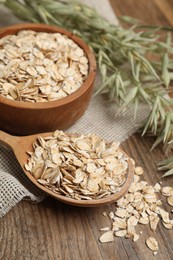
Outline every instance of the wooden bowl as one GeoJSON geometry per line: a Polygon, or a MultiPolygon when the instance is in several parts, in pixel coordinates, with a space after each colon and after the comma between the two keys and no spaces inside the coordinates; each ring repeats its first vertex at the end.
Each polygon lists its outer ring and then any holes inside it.
{"type": "Polygon", "coordinates": [[[41,32],[60,33],[66,35],[71,39],[83,49],[89,61],[89,71],[88,75],[86,79],[80,88],[75,92],[68,96],[61,99],[55,101],[45,102],[31,103],[27,102],[15,101],[6,98],[0,95],[0,129],[14,134],[21,135],[27,135],[37,133],[53,131],[57,129],[66,129],[72,125],[82,116],[86,109],[89,103],[92,94],[93,86],[94,81],[96,73],[96,63],[95,58],[92,52],[88,46],[80,39],[71,33],[61,28],[56,27],[43,24],[20,24],[17,25],[6,27],[0,30],[0,38],[9,35],[15,34],[22,30],[31,30],[41,32]]]}

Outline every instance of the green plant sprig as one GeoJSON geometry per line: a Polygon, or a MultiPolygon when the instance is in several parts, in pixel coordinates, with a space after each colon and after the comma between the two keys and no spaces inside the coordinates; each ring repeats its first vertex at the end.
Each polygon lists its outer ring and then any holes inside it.
{"type": "MultiPolygon", "coordinates": [[[[121,19],[131,24],[130,28],[126,29],[119,25],[113,25],[104,18],[99,15],[95,10],[83,4],[71,1],[41,0],[0,0],[7,7],[18,17],[27,21],[58,25],[67,29],[79,36],[87,43],[88,43],[95,53],[97,60],[98,66],[104,84],[97,89],[96,94],[107,93],[111,101],[115,101],[119,104],[120,110],[128,107],[129,105],[134,104],[134,117],[138,112],[138,105],[142,102],[147,104],[151,111],[145,123],[142,134],[149,133],[158,137],[153,145],[153,148],[161,142],[170,148],[173,141],[173,117],[172,112],[173,98],[166,98],[170,90],[169,87],[171,80],[173,80],[173,73],[171,69],[173,66],[173,47],[171,39],[171,34],[173,28],[169,27],[146,26],[140,25],[137,20],[126,16],[121,19]],[[160,36],[160,31],[165,32],[165,41],[160,36]]],[[[159,164],[159,170],[169,170],[168,175],[173,174],[173,157],[159,164]]]]}

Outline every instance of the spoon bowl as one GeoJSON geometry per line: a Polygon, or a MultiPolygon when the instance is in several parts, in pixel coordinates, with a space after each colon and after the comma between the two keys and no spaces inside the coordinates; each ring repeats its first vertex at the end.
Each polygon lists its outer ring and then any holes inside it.
{"type": "MultiPolygon", "coordinates": [[[[13,151],[18,161],[24,172],[33,184],[34,184],[43,191],[47,193],[47,194],[64,203],[76,206],[85,207],[95,207],[109,204],[113,203],[121,198],[128,190],[133,180],[134,172],[134,167],[132,163],[130,157],[128,160],[128,170],[127,177],[125,182],[121,187],[120,191],[116,192],[116,193],[106,197],[105,198],[88,200],[78,200],[67,197],[66,196],[57,194],[38,183],[36,179],[32,176],[32,174],[25,170],[24,166],[27,161],[29,157],[29,155],[25,152],[29,151],[33,151],[33,147],[32,146],[33,142],[37,139],[38,136],[46,137],[47,136],[51,136],[53,132],[37,134],[28,136],[19,137],[10,135],[2,131],[0,131],[0,143],[2,143],[10,147],[13,151]]],[[[125,154],[124,150],[122,152],[125,154]]]]}

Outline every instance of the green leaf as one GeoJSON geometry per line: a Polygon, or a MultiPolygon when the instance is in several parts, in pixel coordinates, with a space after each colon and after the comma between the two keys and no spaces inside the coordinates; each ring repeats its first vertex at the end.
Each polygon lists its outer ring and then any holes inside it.
{"type": "Polygon", "coordinates": [[[132,54],[129,50],[128,55],[128,56],[131,66],[131,68],[132,72],[134,78],[135,76],[135,72],[134,63],[134,59],[132,54]]]}
{"type": "Polygon", "coordinates": [[[139,20],[135,18],[128,16],[122,16],[118,17],[119,19],[127,23],[131,24],[135,24],[139,22],[139,20]]]}
{"type": "Polygon", "coordinates": [[[173,175],[173,168],[171,169],[164,174],[163,174],[162,178],[165,177],[167,177],[173,175]]]}
{"type": "Polygon", "coordinates": [[[158,136],[156,140],[152,146],[151,149],[151,151],[159,144],[163,141],[163,136],[159,135],[161,136],[158,136]]]}
{"type": "Polygon", "coordinates": [[[134,105],[134,119],[136,119],[138,109],[139,103],[139,101],[136,97],[134,105]]]}
{"type": "Polygon", "coordinates": [[[166,51],[163,56],[162,71],[162,78],[164,82],[166,87],[168,88],[168,87],[170,83],[170,77],[168,69],[169,63],[168,53],[166,51]]]}
{"type": "Polygon", "coordinates": [[[128,96],[126,96],[124,101],[126,105],[127,105],[132,102],[137,94],[138,90],[138,87],[134,87],[130,89],[127,95],[128,96]]]}
{"type": "Polygon", "coordinates": [[[168,134],[170,130],[171,121],[172,117],[171,113],[169,113],[166,118],[166,120],[164,132],[164,137],[163,142],[165,142],[167,138],[168,134]]]}

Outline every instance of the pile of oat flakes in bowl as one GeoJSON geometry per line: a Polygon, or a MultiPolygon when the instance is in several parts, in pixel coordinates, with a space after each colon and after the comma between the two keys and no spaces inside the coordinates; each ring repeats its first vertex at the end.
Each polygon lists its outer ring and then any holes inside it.
{"type": "Polygon", "coordinates": [[[30,30],[23,30],[14,35],[8,35],[0,39],[0,94],[9,99],[14,100],[28,102],[45,102],[60,99],[69,95],[79,89],[85,80],[88,74],[88,60],[83,50],[72,40],[65,35],[58,33],[37,32],[30,30]]]}

